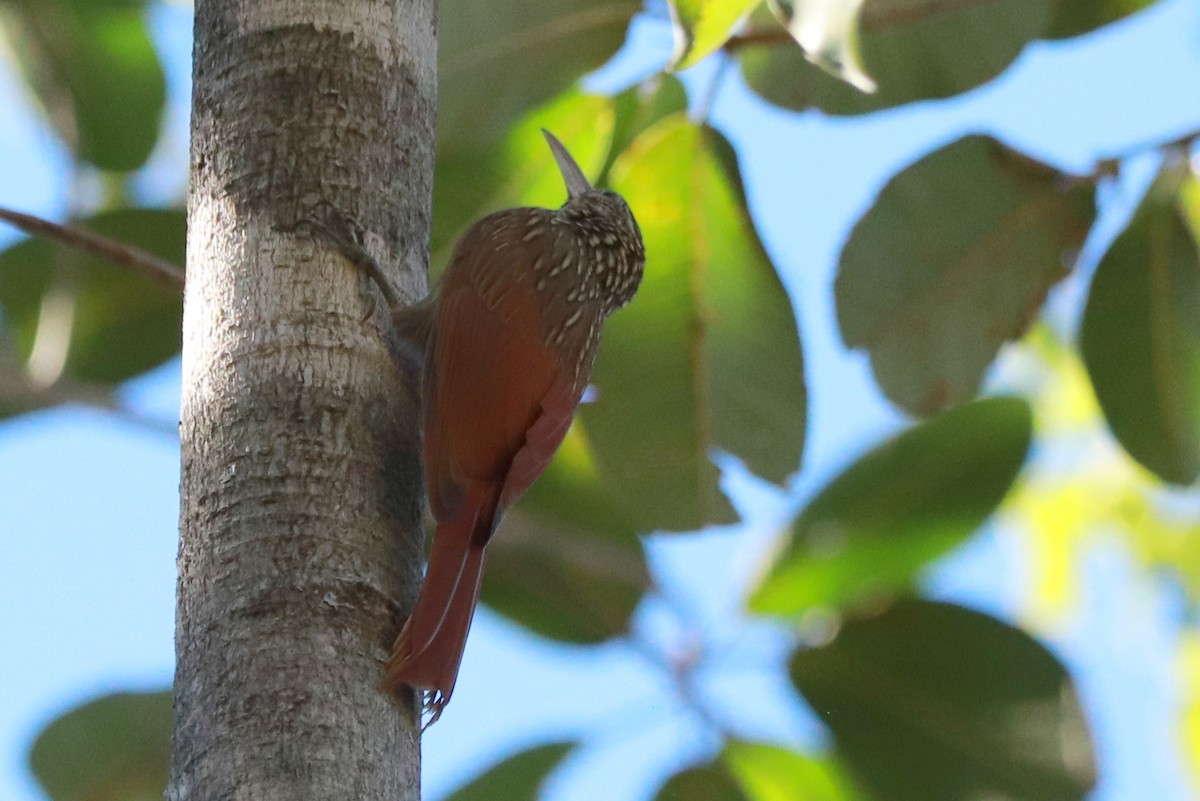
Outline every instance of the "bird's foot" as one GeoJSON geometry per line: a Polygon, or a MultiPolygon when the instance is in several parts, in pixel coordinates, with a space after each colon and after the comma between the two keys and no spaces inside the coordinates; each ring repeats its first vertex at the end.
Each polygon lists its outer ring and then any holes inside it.
{"type": "MultiPolygon", "coordinates": [[[[295,225],[292,230],[306,227],[314,237],[334,246],[340,255],[368,276],[378,287],[390,309],[397,309],[403,306],[390,284],[377,260],[369,251],[366,245],[368,233],[344,212],[328,201],[319,201],[309,214],[295,225]]],[[[374,312],[373,306],[366,316],[374,312]]]]}
{"type": "Polygon", "coordinates": [[[439,719],[443,711],[449,700],[449,696],[438,690],[431,690],[422,692],[425,696],[423,707],[423,712],[431,713],[429,719],[422,724],[421,731],[422,734],[439,719]]]}

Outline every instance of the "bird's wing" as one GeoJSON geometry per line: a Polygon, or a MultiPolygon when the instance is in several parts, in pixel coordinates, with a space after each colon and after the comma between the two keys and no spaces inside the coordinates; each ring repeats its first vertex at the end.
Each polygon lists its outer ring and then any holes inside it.
{"type": "Polygon", "coordinates": [[[544,234],[526,239],[508,232],[506,248],[495,250],[487,217],[464,238],[444,279],[425,371],[424,424],[427,489],[436,519],[453,518],[468,482],[475,481],[502,487],[501,507],[507,506],[531,485],[549,461],[570,424],[583,386],[576,387],[573,354],[584,346],[575,341],[548,342],[545,311],[559,300],[540,295],[531,265],[539,258],[554,259],[563,246],[547,225],[544,234]]]}

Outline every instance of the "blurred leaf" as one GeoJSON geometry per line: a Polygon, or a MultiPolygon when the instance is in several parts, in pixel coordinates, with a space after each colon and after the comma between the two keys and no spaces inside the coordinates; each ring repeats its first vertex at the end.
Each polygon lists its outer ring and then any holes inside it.
{"type": "Polygon", "coordinates": [[[836,762],[799,753],[782,747],[760,743],[733,741],[726,745],[722,758],[750,801],[866,801],[836,762]]]}
{"type": "Polygon", "coordinates": [[[877,84],[866,72],[861,61],[859,29],[860,10],[866,0],[768,0],[769,7],[801,47],[810,62],[861,91],[870,93],[877,90],[877,84]]]}
{"type": "Polygon", "coordinates": [[[614,114],[611,99],[570,90],[528,114],[499,141],[488,143],[481,140],[452,149],[440,148],[436,166],[432,236],[433,263],[440,269],[448,262],[456,239],[472,224],[488,213],[521,205],[532,205],[556,208],[566,201],[565,185],[541,129],[548,129],[565,144],[589,177],[597,173],[607,154],[613,130],[614,114]]]}
{"type": "Polygon", "coordinates": [[[675,70],[682,70],[692,66],[722,46],[729,37],[733,29],[760,0],[671,0],[670,5],[675,42],[671,68],[675,70]]]}
{"type": "Polygon", "coordinates": [[[687,110],[687,95],[681,82],[672,75],[662,74],[630,88],[611,98],[615,116],[611,143],[607,160],[600,174],[602,184],[607,184],[608,176],[615,161],[632,143],[640,134],[664,118],[687,110]]]}
{"type": "Polygon", "coordinates": [[[795,523],[786,550],[749,601],[752,611],[794,617],[816,606],[844,606],[865,595],[905,588],[925,564],[959,544],[990,516],[1008,492],[1026,457],[1031,437],[1031,415],[1025,401],[1015,398],[988,398],[952,408],[876,447],[831,481],[806,508],[795,523]]]}
{"type": "Polygon", "coordinates": [[[571,741],[544,745],[517,754],[490,768],[482,775],[451,794],[445,801],[533,801],[538,798],[546,777],[575,746],[571,741]]]}
{"type": "Polygon", "coordinates": [[[847,347],[867,347],[877,381],[889,399],[911,412],[925,414],[974,396],[984,373],[1004,342],[1021,336],[1038,314],[1048,289],[1063,277],[1095,218],[1094,186],[1089,180],[1073,179],[1009,149],[990,137],[970,136],[947,145],[904,170],[887,184],[868,213],[857,223],[843,251],[835,287],[839,324],[847,347]]]}
{"type": "Polygon", "coordinates": [[[745,795],[734,780],[719,762],[688,769],[670,778],[662,787],[654,797],[654,801],[753,801],[752,797],[745,795]]]}
{"type": "Polygon", "coordinates": [[[628,631],[629,621],[650,581],[643,550],[635,530],[620,507],[604,489],[580,426],[573,427],[546,472],[503,520],[502,531],[490,543],[483,595],[485,603],[515,621],[547,637],[578,643],[601,642],[628,631]]]}
{"type": "Polygon", "coordinates": [[[567,199],[564,183],[541,131],[544,127],[564,143],[589,177],[606,177],[615,159],[640,132],[665,116],[686,109],[686,96],[677,78],[663,76],[610,98],[586,94],[572,88],[527,114],[498,141],[469,140],[453,148],[439,147],[434,188],[434,215],[431,238],[432,262],[436,274],[449,260],[456,240],[472,224],[490,212],[523,205],[557,208],[567,199]]]}
{"type": "Polygon", "coordinates": [[[130,0],[21,0],[0,7],[0,23],[9,33],[8,39],[24,74],[59,136],[78,157],[106,170],[130,171],[143,165],[157,141],[165,102],[165,79],[146,27],[144,5],[130,0]]]}
{"type": "Polygon", "coordinates": [[[968,801],[984,798],[1030,801],[1077,801],[1094,785],[1093,749],[1081,707],[1066,670],[1051,653],[1029,636],[990,617],[949,604],[906,599],[874,617],[847,620],[831,644],[795,653],[789,668],[793,682],[834,735],[839,756],[877,801],[968,801]]]}
{"type": "MultiPolygon", "coordinates": [[[[61,376],[70,380],[110,385],[129,379],[164,362],[179,352],[182,300],[177,290],[156,283],[128,269],[46,240],[26,240],[0,253],[0,304],[4,325],[35,383],[51,384],[61,376]]],[[[77,222],[81,227],[138,247],[181,265],[184,255],[185,215],[178,210],[120,209],[77,222]]]]}
{"type": "Polygon", "coordinates": [[[1156,0],[1058,0],[1055,4],[1049,29],[1045,38],[1054,39],[1073,37],[1081,35],[1121,19],[1151,5],[1156,0]]]}
{"type": "Polygon", "coordinates": [[[1185,766],[1193,786],[1200,781],[1200,634],[1193,626],[1180,630],[1174,672],[1180,685],[1179,694],[1182,709],[1179,715],[1185,766]]]}
{"type": "Polygon", "coordinates": [[[1153,185],[1126,230],[1116,239],[1096,270],[1084,315],[1080,339],[1081,351],[1100,404],[1112,432],[1131,456],[1167,482],[1189,485],[1200,475],[1200,252],[1196,243],[1200,232],[1200,187],[1183,162],[1167,166],[1153,185]]]}
{"type": "MultiPolygon", "coordinates": [[[[799,110],[816,107],[832,114],[859,114],[919,100],[952,97],[992,79],[1013,62],[1029,42],[1041,37],[1050,17],[1051,0],[995,0],[984,3],[915,3],[911,0],[864,0],[859,17],[859,47],[864,73],[874,78],[879,90],[871,94],[863,93],[806,60],[804,52],[785,37],[770,38],[739,49],[743,72],[749,88],[773,104],[799,110]]],[[[766,33],[776,28],[771,15],[758,12],[752,17],[754,30],[766,33]]]]}
{"type": "Polygon", "coordinates": [[[485,4],[471,0],[444,0],[440,4],[438,38],[439,67],[438,138],[439,152],[489,144],[507,133],[514,121],[577,82],[581,75],[603,65],[622,45],[630,19],[641,7],[639,0],[497,0],[485,4]]]}
{"type": "Polygon", "coordinates": [[[30,751],[29,759],[31,770],[52,801],[157,801],[163,797],[166,788],[172,727],[172,697],[170,691],[153,693],[117,693],[96,699],[74,709],[52,722],[39,733],[30,751]]]}
{"type": "Polygon", "coordinates": [[[639,137],[614,166],[612,186],[629,200],[643,232],[648,252],[645,277],[637,298],[608,322],[595,373],[599,399],[581,409],[582,423],[593,444],[596,461],[608,486],[640,530],[688,530],[732,518],[732,510],[717,484],[718,472],[710,457],[718,449],[734,454],[758,474],[776,482],[798,467],[803,442],[805,398],[797,330],[790,303],[750,221],[731,149],[719,134],[677,116],[666,119],[639,137]]]}

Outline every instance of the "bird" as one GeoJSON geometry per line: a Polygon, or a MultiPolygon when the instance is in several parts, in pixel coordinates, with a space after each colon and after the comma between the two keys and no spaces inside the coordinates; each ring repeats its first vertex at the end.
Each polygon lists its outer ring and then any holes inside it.
{"type": "Polygon", "coordinates": [[[495,212],[475,222],[458,241],[438,285],[420,302],[404,306],[372,260],[364,265],[388,302],[393,328],[418,352],[421,363],[420,422],[426,492],[435,525],[424,581],[414,607],[395,642],[381,688],[392,693],[407,685],[422,693],[429,726],[439,718],[452,696],[481,585],[486,547],[506,510],[541,476],[565,436],[588,385],[606,318],[632,300],[641,282],[645,260],[643,236],[628,204],[617,192],[592,186],[564,144],[542,129],[569,194],[561,208],[520,207],[495,212]]]}

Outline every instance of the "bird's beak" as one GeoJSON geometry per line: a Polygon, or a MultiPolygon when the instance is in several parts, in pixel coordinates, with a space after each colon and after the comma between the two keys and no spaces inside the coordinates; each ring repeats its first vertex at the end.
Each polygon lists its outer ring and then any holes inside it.
{"type": "Polygon", "coordinates": [[[569,197],[573,198],[593,188],[573,158],[562,143],[547,130],[542,129],[561,172],[568,190],[569,197]]]}

